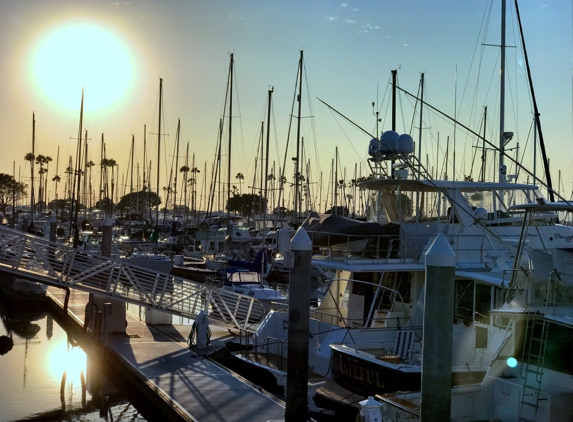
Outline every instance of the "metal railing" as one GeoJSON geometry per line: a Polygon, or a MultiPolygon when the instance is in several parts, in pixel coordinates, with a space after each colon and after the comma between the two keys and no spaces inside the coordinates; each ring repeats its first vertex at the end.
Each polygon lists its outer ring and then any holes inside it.
{"type": "Polygon", "coordinates": [[[404,233],[397,234],[369,235],[336,234],[325,232],[311,231],[307,232],[315,246],[319,244],[324,261],[335,260],[340,260],[342,256],[346,262],[355,259],[369,259],[373,263],[419,262],[437,235],[443,233],[456,254],[458,263],[471,262],[471,263],[491,261],[487,255],[493,255],[511,258],[513,249],[507,243],[519,239],[519,233],[507,233],[501,239],[485,231],[479,232],[467,232],[453,233],[442,230],[446,225],[436,226],[434,231],[420,234],[404,233]],[[315,239],[319,239],[319,243],[315,243],[315,239]]]}
{"type": "Polygon", "coordinates": [[[58,287],[75,289],[110,297],[193,319],[202,310],[208,312],[210,320],[216,324],[245,330],[249,330],[266,315],[264,307],[259,300],[223,289],[138,266],[126,264],[123,260],[110,258],[91,253],[86,253],[76,249],[0,225],[0,271],[19,277],[58,287]]]}

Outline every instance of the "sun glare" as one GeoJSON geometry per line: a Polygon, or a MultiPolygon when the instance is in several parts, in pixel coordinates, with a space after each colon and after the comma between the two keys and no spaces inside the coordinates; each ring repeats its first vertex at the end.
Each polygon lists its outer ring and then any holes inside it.
{"type": "Polygon", "coordinates": [[[133,68],[131,56],[128,50],[114,34],[93,24],[77,24],[68,25],[52,32],[40,42],[33,56],[32,72],[34,80],[40,90],[51,100],[64,107],[75,109],[79,108],[82,86],[85,90],[85,108],[93,110],[105,108],[122,99],[123,95],[128,91],[133,80],[133,68]]]}
{"type": "Polygon", "coordinates": [[[51,353],[47,358],[47,363],[50,370],[55,379],[60,380],[65,370],[66,371],[67,379],[73,381],[79,382],[80,378],[80,372],[86,372],[87,357],[84,351],[78,347],[72,347],[66,342],[62,342],[57,348],[53,349],[51,353]]]}

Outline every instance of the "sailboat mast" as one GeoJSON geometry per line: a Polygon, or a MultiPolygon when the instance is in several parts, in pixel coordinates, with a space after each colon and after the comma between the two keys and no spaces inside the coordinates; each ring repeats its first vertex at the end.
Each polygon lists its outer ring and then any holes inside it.
{"type": "Polygon", "coordinates": [[[99,193],[99,204],[100,208],[102,203],[103,183],[104,163],[103,164],[104,154],[104,135],[103,132],[101,136],[100,153],[100,172],[99,193]]]}
{"type": "Polygon", "coordinates": [[[486,151],[485,144],[487,124],[487,106],[484,107],[483,128],[482,150],[482,155],[481,159],[482,161],[482,165],[480,181],[484,183],[486,176],[486,151]]]}
{"type": "MultiPolygon", "coordinates": [[[[541,150],[545,174],[547,182],[549,197],[551,203],[555,201],[551,175],[549,165],[549,161],[547,157],[543,135],[541,128],[540,115],[538,108],[534,91],[529,63],[523,32],[519,10],[517,1],[515,1],[516,13],[517,16],[524,55],[530,89],[534,110],[535,129],[536,129],[535,133],[539,135],[539,143],[541,150]]],[[[534,183],[535,181],[535,171],[534,169],[534,183]]]]}
{"type": "MultiPolygon", "coordinates": [[[[391,126],[391,130],[396,132],[396,118],[397,86],[397,74],[398,70],[396,69],[391,71],[392,79],[392,95],[391,126]]],[[[394,179],[395,177],[395,172],[394,165],[395,161],[393,158],[391,161],[391,178],[394,179]]]]}
{"type": "Polygon", "coordinates": [[[501,10],[502,14],[501,25],[501,53],[500,60],[501,58],[500,73],[500,127],[499,131],[500,135],[499,156],[499,183],[506,183],[506,168],[504,164],[505,147],[504,126],[505,102],[505,61],[506,45],[505,41],[506,25],[506,0],[501,0],[501,10]]]}
{"type": "Polygon", "coordinates": [[[293,215],[294,219],[293,222],[297,223],[298,217],[298,201],[300,185],[299,176],[300,142],[301,109],[302,97],[302,84],[303,62],[303,53],[302,49],[300,53],[299,68],[299,90],[297,98],[298,104],[297,127],[297,146],[295,164],[295,181],[294,204],[294,211],[293,215]]]}
{"type": "Polygon", "coordinates": [[[86,129],[85,134],[85,138],[84,149],[85,147],[84,156],[84,160],[83,169],[84,173],[83,190],[83,201],[85,206],[84,209],[84,219],[87,219],[87,215],[88,201],[87,192],[88,172],[87,174],[88,166],[88,133],[86,129]]]}
{"type": "Polygon", "coordinates": [[[272,95],[274,91],[274,87],[271,87],[268,91],[268,100],[267,123],[266,144],[265,161],[264,184],[264,196],[265,206],[263,211],[266,218],[268,199],[267,201],[268,189],[269,154],[270,136],[270,123],[271,113],[272,99],[272,95]]]}
{"type": "Polygon", "coordinates": [[[336,147],[335,149],[335,153],[334,174],[334,209],[333,214],[337,215],[338,213],[338,169],[339,161],[338,163],[339,158],[338,153],[338,147],[336,147]]]}
{"type": "Polygon", "coordinates": [[[60,146],[58,145],[57,153],[56,166],[56,175],[53,179],[55,182],[55,189],[54,187],[55,195],[55,215],[57,219],[58,213],[58,208],[59,198],[58,191],[59,171],[59,164],[60,146]]]}
{"type": "MultiPolygon", "coordinates": [[[[142,189],[144,197],[143,204],[143,210],[141,210],[142,222],[144,218],[146,210],[145,205],[150,206],[150,195],[149,190],[147,185],[148,181],[146,177],[147,177],[148,173],[146,172],[147,168],[146,145],[146,125],[144,125],[143,154],[143,178],[142,189]]],[[[151,219],[151,214],[150,218],[151,219]]]]}
{"type": "Polygon", "coordinates": [[[157,160],[158,160],[157,167],[157,177],[156,190],[157,194],[156,211],[156,225],[160,224],[159,223],[159,205],[160,183],[160,157],[161,135],[161,128],[162,106],[162,80],[160,77],[159,96],[159,104],[158,127],[158,149],[157,160]]]}
{"type": "Polygon", "coordinates": [[[233,94],[233,66],[234,60],[233,53],[231,53],[230,58],[229,81],[229,124],[228,135],[229,139],[228,148],[228,159],[227,182],[227,220],[229,225],[229,220],[230,212],[229,208],[231,180],[231,156],[232,134],[232,106],[233,102],[232,98],[233,94]]]}
{"type": "Polygon", "coordinates": [[[183,185],[184,189],[184,203],[183,201],[185,212],[185,222],[187,223],[189,207],[188,205],[187,194],[188,174],[189,170],[188,166],[189,150],[189,142],[187,142],[186,150],[185,167],[187,170],[184,171],[184,181],[183,185]]]}
{"type": "Polygon", "coordinates": [[[34,210],[35,206],[34,195],[34,172],[35,150],[35,113],[33,113],[32,139],[32,149],[31,172],[31,199],[30,204],[31,208],[30,212],[31,220],[31,225],[33,224],[34,218],[34,210]]]}
{"type": "Polygon", "coordinates": [[[179,169],[178,165],[179,153],[180,131],[180,119],[178,119],[177,133],[176,138],[176,148],[175,167],[174,172],[173,195],[173,206],[174,212],[176,211],[177,201],[177,185],[178,179],[177,177],[179,169]]]}
{"type": "Polygon", "coordinates": [[[132,206],[133,188],[133,178],[134,156],[134,136],[132,133],[131,152],[131,166],[130,185],[129,206],[129,226],[131,229],[131,218],[133,210],[132,206]]]}
{"type": "Polygon", "coordinates": [[[78,156],[76,161],[77,183],[77,194],[75,200],[72,197],[72,205],[75,201],[74,216],[74,228],[73,247],[77,248],[79,241],[79,231],[78,222],[79,202],[80,193],[81,177],[81,156],[82,150],[81,146],[83,118],[84,92],[82,88],[82,96],[81,101],[80,116],[78,136],[78,156]]]}
{"type": "Polygon", "coordinates": [[[263,161],[264,151],[263,135],[264,133],[264,122],[261,122],[260,135],[259,140],[260,138],[260,154],[255,161],[255,169],[253,181],[253,194],[256,183],[256,173],[258,166],[260,162],[260,179],[259,184],[260,182],[259,210],[259,214],[262,214],[263,210],[262,201],[263,203],[264,185],[264,180],[263,182],[264,174],[264,170],[262,162],[263,161]]]}
{"type": "Polygon", "coordinates": [[[421,173],[421,162],[422,160],[421,151],[423,124],[423,115],[424,93],[424,73],[422,73],[420,80],[420,106],[419,129],[418,153],[417,178],[419,180],[423,179],[422,178],[421,173]]]}
{"type": "MultiPolygon", "coordinates": [[[[14,182],[12,193],[12,222],[10,226],[10,228],[14,228],[17,223],[15,219],[16,207],[16,196],[15,192],[16,186],[14,182]]],[[[15,183],[17,180],[15,176],[15,161],[13,161],[13,171],[12,176],[15,183]]],[[[56,209],[56,218],[57,216],[57,207],[56,209]]],[[[59,146],[58,148],[58,156],[59,154],[59,146]]],[[[56,203],[57,205],[57,200],[56,203]]]]}
{"type": "MultiPolygon", "coordinates": [[[[192,202],[193,212],[194,224],[197,224],[196,192],[197,174],[198,170],[196,170],[195,163],[195,153],[193,153],[192,160],[192,167],[194,171],[192,176],[193,180],[192,185],[192,202]]],[[[187,147],[187,151],[186,166],[188,166],[189,144],[188,142],[187,147]]],[[[190,208],[187,206],[186,209],[187,210],[190,208]]],[[[184,195],[187,197],[187,193],[184,195]]],[[[185,201],[187,205],[187,199],[185,201]]],[[[188,181],[185,185],[187,186],[188,181]]]]}
{"type": "MultiPolygon", "coordinates": [[[[417,175],[417,180],[422,180],[421,169],[422,155],[421,148],[422,142],[423,120],[424,89],[424,73],[422,73],[420,80],[420,107],[419,130],[418,152],[417,175]]],[[[416,192],[416,222],[418,222],[420,217],[420,192],[418,189],[416,192]]]]}

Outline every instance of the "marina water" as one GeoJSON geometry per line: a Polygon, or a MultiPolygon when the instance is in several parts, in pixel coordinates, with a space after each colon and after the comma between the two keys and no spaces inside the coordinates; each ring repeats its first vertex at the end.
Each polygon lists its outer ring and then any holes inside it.
{"type": "Polygon", "coordinates": [[[13,345],[10,351],[2,350],[0,357],[0,373],[2,377],[0,384],[0,421],[136,421],[147,421],[138,411],[115,390],[111,384],[98,374],[98,369],[93,367],[85,353],[66,332],[54,317],[49,313],[46,305],[39,302],[8,302],[5,298],[0,296],[0,335],[12,338],[13,345]],[[109,406],[102,405],[107,400],[109,406]]]}

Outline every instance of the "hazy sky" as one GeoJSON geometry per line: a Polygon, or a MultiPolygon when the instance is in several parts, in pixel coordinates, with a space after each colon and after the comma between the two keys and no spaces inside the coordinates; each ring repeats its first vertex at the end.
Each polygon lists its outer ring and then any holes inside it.
{"type": "MultiPolygon", "coordinates": [[[[159,77],[163,79],[164,116],[161,159],[162,179],[167,177],[175,151],[177,120],[181,122],[180,168],[183,164],[187,144],[203,179],[205,163],[209,174],[216,150],[220,119],[229,115],[223,110],[231,52],[236,60],[233,117],[232,183],[239,184],[233,175],[243,173],[242,191],[252,185],[262,122],[266,120],[267,89],[274,86],[269,168],[283,166],[300,51],[304,51],[304,75],[302,113],[302,134],[314,184],[326,193],[336,146],[340,156],[339,179],[354,179],[355,168],[368,175],[366,160],[369,138],[316,100],[320,98],[374,135],[376,127],[372,104],[376,101],[380,116],[379,131],[391,129],[389,81],[392,69],[398,69],[398,85],[412,93],[417,93],[421,74],[425,74],[425,100],[479,132],[484,106],[488,106],[487,137],[497,144],[498,120],[500,17],[500,1],[472,0],[256,1],[252,0],[174,1],[22,1],[4,0],[0,2],[0,153],[0,172],[22,174],[23,181],[29,182],[29,165],[22,159],[32,148],[32,112],[36,120],[36,153],[52,156],[48,177],[54,176],[59,145],[59,175],[63,177],[70,156],[75,156],[82,85],[85,89],[84,129],[88,130],[89,158],[99,164],[102,133],[105,141],[107,157],[115,159],[126,184],[131,140],[135,135],[135,165],[143,166],[144,124],[147,134],[148,160],[153,161],[152,189],[156,179],[159,77]]],[[[572,5],[570,0],[521,1],[520,10],[545,139],[556,183],[561,168],[566,197],[572,191],[572,137],[572,5]]],[[[508,148],[520,144],[520,155],[534,144],[530,130],[532,115],[520,48],[513,1],[508,3],[508,72],[506,130],[517,133],[508,148]]],[[[476,140],[425,109],[422,140],[424,161],[434,168],[457,168],[457,177],[477,173],[479,165],[470,166],[476,140]],[[448,137],[450,141],[448,164],[444,164],[448,137]]],[[[397,132],[410,133],[418,143],[419,116],[413,113],[414,100],[403,95],[398,99],[397,132]]],[[[292,126],[285,176],[292,178],[296,129],[292,126]]],[[[493,171],[495,157],[491,156],[487,169],[493,171]]],[[[54,185],[48,184],[52,200],[54,185]]],[[[94,184],[100,177],[94,172],[94,184]]]]}

